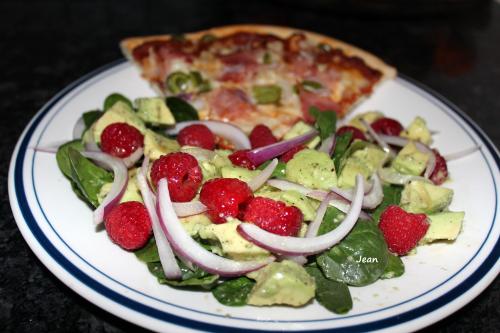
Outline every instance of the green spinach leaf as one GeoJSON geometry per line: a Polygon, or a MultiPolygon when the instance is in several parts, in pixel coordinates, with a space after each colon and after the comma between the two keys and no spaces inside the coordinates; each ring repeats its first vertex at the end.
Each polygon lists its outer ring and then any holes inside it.
{"type": "Polygon", "coordinates": [[[109,95],[108,95],[105,100],[103,106],[103,110],[106,111],[113,106],[116,102],[121,101],[129,105],[132,110],[133,110],[133,105],[131,101],[128,98],[121,94],[117,93],[113,93],[109,95]]]}
{"type": "Polygon", "coordinates": [[[319,268],[312,266],[305,267],[305,270],[315,279],[316,287],[316,292],[315,297],[317,301],[327,309],[338,314],[344,314],[352,309],[353,304],[349,289],[345,283],[327,279],[319,268]]]}
{"type": "Polygon", "coordinates": [[[98,119],[102,116],[103,112],[99,110],[94,110],[86,112],[82,115],[82,116],[85,127],[85,130],[89,129],[98,119]]]}
{"type": "MultiPolygon", "coordinates": [[[[271,178],[279,178],[284,179],[286,175],[286,163],[279,161],[271,176],[271,178]]],[[[258,169],[261,170],[265,169],[268,165],[269,165],[270,161],[266,161],[266,162],[259,166],[258,169]]]]}
{"type": "Polygon", "coordinates": [[[167,279],[163,271],[162,267],[161,262],[148,262],[147,265],[150,272],[158,279],[159,283],[179,287],[201,287],[205,289],[210,289],[218,279],[218,275],[214,275],[210,274],[195,266],[193,271],[180,261],[178,263],[182,273],[182,277],[181,280],[171,280],[167,279]]]}
{"type": "Polygon", "coordinates": [[[399,256],[389,253],[388,258],[388,263],[381,277],[383,279],[388,279],[398,277],[404,274],[405,270],[404,264],[399,256]]]}
{"type": "Polygon", "coordinates": [[[177,122],[180,122],[193,120],[197,120],[199,119],[197,110],[190,104],[182,99],[177,97],[166,97],[166,103],[172,114],[177,122]]]}
{"type": "Polygon", "coordinates": [[[370,221],[359,220],[355,226],[351,231],[341,242],[317,257],[317,263],[327,278],[333,280],[346,283],[353,286],[362,286],[370,284],[378,280],[384,271],[387,264],[388,249],[384,238],[376,224],[370,221]]]}
{"type": "Polygon", "coordinates": [[[335,229],[342,221],[345,216],[345,214],[335,207],[329,206],[326,211],[321,224],[318,230],[318,236],[321,235],[325,234],[335,229]]]}
{"type": "Polygon", "coordinates": [[[335,169],[339,175],[342,160],[348,148],[351,141],[352,136],[352,132],[347,132],[337,137],[336,138],[335,148],[333,154],[333,159],[335,167],[335,169]]]}
{"type": "Polygon", "coordinates": [[[383,185],[383,193],[384,195],[383,200],[379,206],[374,210],[372,216],[374,221],[377,223],[379,222],[380,216],[387,207],[391,205],[399,205],[403,188],[402,186],[392,185],[383,185]]]}
{"type": "Polygon", "coordinates": [[[152,262],[157,262],[161,261],[159,256],[158,251],[154,237],[151,237],[151,238],[147,244],[142,248],[138,250],[134,251],[134,253],[137,257],[140,260],[147,263],[152,262]]]}
{"type": "Polygon", "coordinates": [[[61,145],[58,149],[56,156],[56,160],[59,168],[64,175],[71,180],[72,179],[70,159],[69,158],[69,149],[73,149],[79,151],[83,151],[84,147],[81,140],[74,140],[61,145]]]}
{"type": "Polygon", "coordinates": [[[320,138],[322,140],[326,139],[329,136],[336,130],[336,123],[337,117],[335,112],[331,110],[320,111],[317,107],[309,107],[309,113],[315,120],[315,127],[318,129],[320,138]]]}
{"type": "Polygon", "coordinates": [[[247,304],[247,300],[250,293],[256,282],[244,276],[238,278],[225,281],[213,289],[212,292],[215,298],[222,304],[230,306],[242,306],[247,304]]]}

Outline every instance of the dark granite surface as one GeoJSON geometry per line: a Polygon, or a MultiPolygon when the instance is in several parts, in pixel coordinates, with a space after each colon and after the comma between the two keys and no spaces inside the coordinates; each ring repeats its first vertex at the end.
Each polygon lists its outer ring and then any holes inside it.
{"type": "MultiPolygon", "coordinates": [[[[485,2],[479,6],[455,11],[451,8],[436,12],[428,10],[425,16],[413,14],[407,9],[386,14],[362,8],[343,10],[339,7],[325,8],[319,5],[325,1],[304,1],[316,7],[309,8],[297,1],[249,1],[245,3],[216,1],[208,2],[185,0],[173,2],[133,1],[4,1],[0,2],[0,113],[2,117],[0,121],[0,199],[0,332],[137,332],[141,329],[98,308],[73,292],[50,273],[28,248],[14,222],[8,201],[7,182],[8,163],[17,138],[30,119],[42,105],[65,86],[91,70],[121,57],[117,44],[121,38],[131,35],[191,31],[224,24],[251,22],[294,26],[324,33],[355,44],[380,56],[406,74],[436,90],[456,104],[475,120],[498,146],[500,139],[499,123],[500,117],[500,3],[485,2]]],[[[427,328],[425,332],[494,332],[500,330],[500,285],[498,279],[477,298],[451,316],[427,328]]]]}

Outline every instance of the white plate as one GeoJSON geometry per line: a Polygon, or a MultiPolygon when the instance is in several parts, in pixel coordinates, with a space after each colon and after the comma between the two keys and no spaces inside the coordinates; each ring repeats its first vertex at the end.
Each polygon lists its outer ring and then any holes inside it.
{"type": "Polygon", "coordinates": [[[265,331],[403,331],[415,330],[437,321],[454,312],[478,295],[498,274],[500,267],[498,258],[500,226],[498,215],[499,169],[499,153],[489,139],[470,119],[441,97],[401,77],[386,83],[368,100],[357,108],[356,112],[378,109],[407,125],[417,114],[427,119],[430,128],[439,131],[434,144],[443,153],[455,152],[477,144],[483,145],[482,151],[449,164],[452,180],[445,185],[456,191],[451,210],[464,210],[466,214],[463,230],[456,242],[419,247],[417,255],[404,257],[406,272],[401,278],[380,281],[363,288],[350,288],[354,301],[354,308],[346,315],[334,315],[315,303],[299,309],[284,307],[227,307],[220,304],[208,293],[173,289],[157,283],[144,264],[109,241],[105,232],[96,232],[92,224],[90,209],[73,194],[69,183],[58,170],[54,155],[34,151],[29,147],[46,146],[71,139],[73,125],[84,111],[99,108],[107,94],[118,91],[131,98],[155,95],[130,64],[119,61],[104,67],[84,77],[66,88],[45,105],[32,120],[19,140],[11,161],[9,176],[9,192],[12,209],[19,228],[30,247],[45,265],[62,281],[85,298],[113,314],[137,324],[156,331],[195,331],[232,332],[237,328],[242,332],[265,331]]]}

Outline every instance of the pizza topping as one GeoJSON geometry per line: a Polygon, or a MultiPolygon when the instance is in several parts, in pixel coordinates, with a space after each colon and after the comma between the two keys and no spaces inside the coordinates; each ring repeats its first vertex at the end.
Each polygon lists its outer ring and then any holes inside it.
{"type": "Polygon", "coordinates": [[[253,96],[257,103],[258,104],[278,104],[281,98],[281,94],[282,90],[278,85],[256,85],[252,87],[253,96]]]}
{"type": "Polygon", "coordinates": [[[262,124],[258,124],[260,125],[255,126],[251,132],[249,136],[250,141],[252,148],[253,149],[269,145],[278,142],[277,138],[273,135],[272,131],[266,126],[262,124]]]}
{"type": "Polygon", "coordinates": [[[235,88],[220,88],[213,93],[211,100],[211,113],[217,116],[218,119],[229,120],[236,120],[242,115],[255,110],[254,106],[250,102],[246,94],[243,90],[235,88]]]}
{"type": "Polygon", "coordinates": [[[177,136],[177,140],[181,146],[193,146],[211,150],[215,149],[215,137],[208,127],[202,124],[195,124],[186,127],[181,130],[177,136]]]}
{"type": "Polygon", "coordinates": [[[319,91],[317,90],[323,89],[323,85],[320,83],[316,81],[310,80],[305,80],[301,82],[301,87],[306,90],[312,92],[319,91]]]}
{"type": "Polygon", "coordinates": [[[301,102],[301,107],[304,120],[310,123],[314,123],[314,118],[309,114],[309,110],[311,107],[315,107],[321,111],[331,111],[340,112],[341,110],[339,104],[334,101],[328,97],[313,93],[302,89],[299,93],[299,97],[301,102]]]}
{"type": "Polygon", "coordinates": [[[138,149],[144,145],[144,137],[139,130],[134,127],[129,125],[126,123],[114,123],[107,126],[103,131],[101,135],[101,149],[105,152],[115,157],[124,158],[129,156],[138,149]]]}
{"type": "Polygon", "coordinates": [[[255,74],[258,69],[258,64],[254,56],[246,52],[237,52],[227,55],[218,56],[222,63],[224,64],[222,73],[217,80],[224,81],[229,81],[238,83],[252,78],[255,74]]]}

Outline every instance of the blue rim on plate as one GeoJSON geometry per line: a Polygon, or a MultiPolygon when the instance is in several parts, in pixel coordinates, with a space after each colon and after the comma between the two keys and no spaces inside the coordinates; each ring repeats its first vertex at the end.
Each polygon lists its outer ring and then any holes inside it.
{"type": "MultiPolygon", "coordinates": [[[[79,281],[99,294],[129,309],[159,320],[194,329],[218,332],[231,332],[235,329],[229,326],[217,325],[185,318],[164,312],[143,304],[120,294],[97,281],[88,275],[71,262],[53,245],[40,228],[30,209],[24,188],[22,171],[29,143],[36,128],[53,106],[69,93],[87,81],[99,74],[123,63],[123,58],[100,68],[86,75],[65,88],[42,108],[25,131],[18,145],[17,156],[14,152],[10,173],[14,178],[14,193],[10,193],[11,197],[15,195],[22,216],[31,233],[46,252],[57,264],[79,281]]],[[[398,315],[366,323],[335,328],[313,330],[317,332],[332,332],[337,331],[348,332],[377,330],[394,326],[416,319],[430,313],[451,302],[469,290],[485,276],[498,261],[498,255],[500,248],[498,239],[487,257],[474,272],[458,285],[439,297],[427,303],[416,308],[398,315]]],[[[490,152],[494,159],[497,170],[500,166],[500,157],[494,146],[486,136],[473,121],[454,105],[443,97],[419,83],[400,75],[399,82],[407,86],[417,86],[422,91],[411,89],[429,100],[449,115],[449,111],[438,103],[442,103],[462,119],[479,137],[484,145],[490,152]]],[[[440,284],[441,285],[456,275],[468,265],[482,248],[489,236],[495,222],[498,205],[495,178],[493,177],[496,196],[494,217],[487,236],[474,256],[456,273],[440,284]]],[[[246,332],[264,332],[259,329],[246,329],[240,328],[239,331],[246,332]]],[[[272,322],[296,323],[309,321],[273,321],[272,322]]],[[[401,305],[401,303],[383,309],[370,312],[372,313],[401,305]]],[[[493,175],[492,167],[487,163],[491,174],[493,175]]],[[[250,320],[249,319],[232,317],[232,319],[250,320]]],[[[423,294],[406,301],[407,302],[424,295],[423,294]]],[[[324,320],[314,320],[313,322],[326,321],[324,320]]],[[[437,285],[426,294],[438,287],[437,285]]]]}

